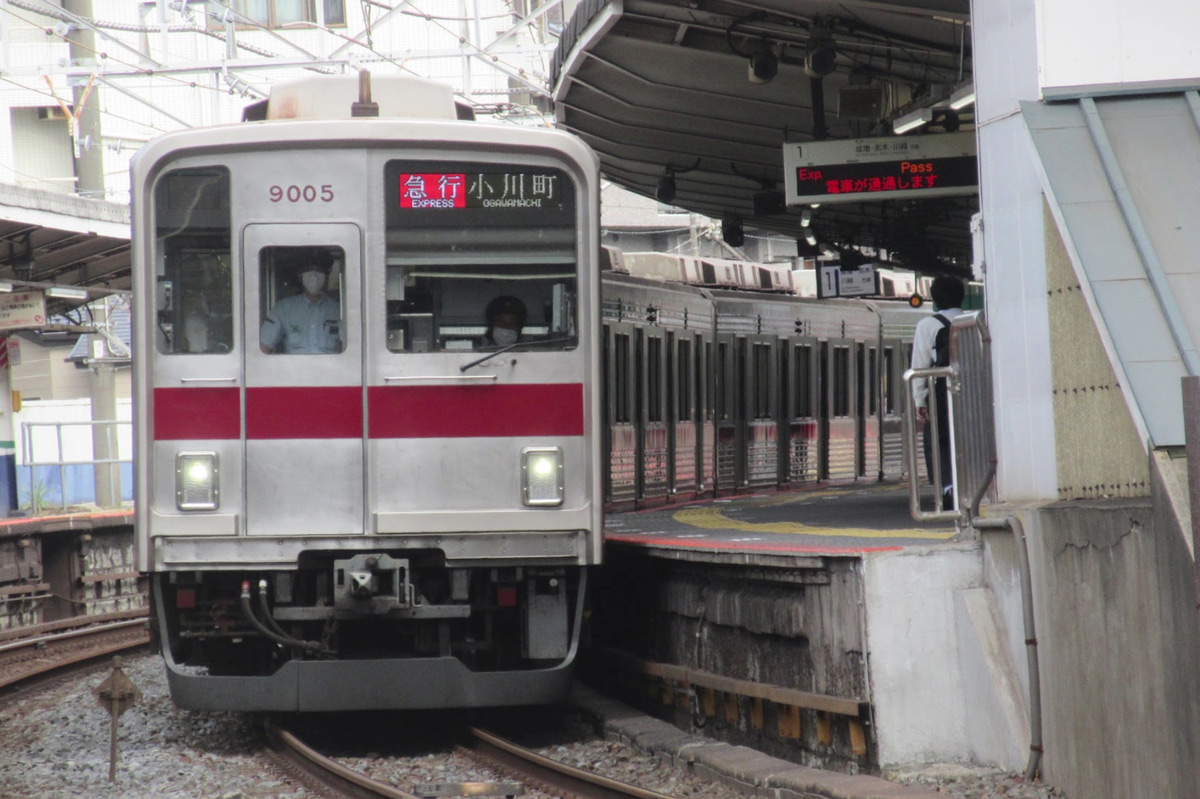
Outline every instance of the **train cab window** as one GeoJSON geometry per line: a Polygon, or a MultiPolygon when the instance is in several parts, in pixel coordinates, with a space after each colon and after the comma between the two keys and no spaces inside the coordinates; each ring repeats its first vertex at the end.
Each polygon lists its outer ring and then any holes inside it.
{"type": "Polygon", "coordinates": [[[514,347],[538,351],[574,350],[577,346],[578,267],[574,185],[563,171],[547,167],[447,162],[413,162],[393,160],[385,165],[387,224],[386,278],[382,300],[386,305],[386,347],[394,353],[414,353],[499,350],[514,347]],[[496,303],[509,309],[516,335],[497,334],[496,303]]]}
{"type": "Polygon", "coordinates": [[[230,352],[234,345],[233,282],[230,224],[230,177],[227,169],[215,166],[174,170],[161,177],[154,189],[155,239],[156,342],[158,351],[165,354],[218,354],[230,352]]]}
{"type": "Polygon", "coordinates": [[[341,288],[345,270],[344,251],[338,246],[267,246],[259,251],[260,322],[259,343],[262,352],[270,354],[312,354],[325,355],[341,353],[346,347],[346,327],[341,288]]]}

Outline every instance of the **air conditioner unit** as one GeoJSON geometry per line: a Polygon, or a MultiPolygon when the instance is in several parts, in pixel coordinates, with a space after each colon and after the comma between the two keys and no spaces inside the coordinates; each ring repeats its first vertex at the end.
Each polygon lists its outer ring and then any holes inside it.
{"type": "Polygon", "coordinates": [[[55,120],[62,121],[68,118],[66,111],[60,106],[45,106],[37,108],[39,120],[55,120]]]}

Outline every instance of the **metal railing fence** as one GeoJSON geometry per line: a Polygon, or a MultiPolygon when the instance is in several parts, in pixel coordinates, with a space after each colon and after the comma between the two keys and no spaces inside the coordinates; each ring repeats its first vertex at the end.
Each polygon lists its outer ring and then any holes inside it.
{"type": "MultiPolygon", "coordinates": [[[[94,497],[100,505],[113,496],[119,504],[121,496],[121,465],[132,461],[120,457],[118,432],[121,426],[133,427],[130,420],[103,420],[93,421],[21,422],[21,468],[27,469],[29,477],[29,505],[34,513],[52,506],[65,510],[68,504],[66,471],[73,466],[92,466],[99,484],[102,475],[99,470],[106,466],[110,498],[94,497]],[[64,440],[64,428],[85,427],[92,429],[92,436],[88,438],[89,449],[94,455],[90,458],[66,458],[68,447],[64,440]],[[51,494],[44,482],[38,480],[38,469],[47,467],[58,468],[60,502],[55,506],[46,501],[51,494]],[[103,442],[114,457],[95,458],[95,431],[98,427],[103,429],[103,442]],[[37,434],[43,428],[53,429],[53,457],[46,457],[46,436],[37,434]]],[[[69,441],[70,449],[82,448],[82,442],[69,441]]]]}

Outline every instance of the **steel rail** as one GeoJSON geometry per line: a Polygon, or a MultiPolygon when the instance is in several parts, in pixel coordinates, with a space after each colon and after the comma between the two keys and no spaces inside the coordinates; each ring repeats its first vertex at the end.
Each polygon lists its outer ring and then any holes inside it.
{"type": "MultiPolygon", "coordinates": [[[[143,648],[150,642],[148,633],[131,640],[124,639],[98,645],[75,654],[63,653],[64,657],[47,657],[43,662],[31,664],[31,668],[21,669],[12,667],[22,663],[29,664],[29,660],[6,664],[0,663],[0,696],[11,693],[14,688],[28,682],[38,681],[86,664],[100,661],[111,656],[143,648]]],[[[104,630],[91,630],[93,634],[115,635],[120,633],[121,629],[146,622],[139,621],[106,626],[104,630]]],[[[78,637],[72,632],[63,635],[44,637],[42,641],[67,640],[78,637]]],[[[22,642],[33,646],[31,641],[22,642]]]]}
{"type": "Polygon", "coordinates": [[[80,637],[107,633],[122,629],[146,624],[146,617],[129,620],[77,628],[53,634],[19,639],[6,644],[0,644],[0,653],[14,651],[29,647],[55,643],[80,637]]]}
{"type": "Polygon", "coordinates": [[[579,769],[540,755],[486,730],[472,727],[469,731],[474,739],[472,753],[501,768],[551,787],[551,793],[597,799],[673,799],[673,797],[579,769]]]}
{"type": "Polygon", "coordinates": [[[366,799],[420,799],[414,795],[366,777],[312,749],[293,734],[268,720],[266,724],[267,735],[275,751],[296,768],[325,787],[345,796],[366,799]]]}

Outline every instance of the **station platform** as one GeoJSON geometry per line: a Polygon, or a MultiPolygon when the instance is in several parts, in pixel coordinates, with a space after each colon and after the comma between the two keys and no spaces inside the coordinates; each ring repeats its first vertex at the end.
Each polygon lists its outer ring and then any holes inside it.
{"type": "Polygon", "coordinates": [[[952,541],[956,532],[953,524],[914,522],[909,511],[909,489],[907,483],[885,483],[840,485],[758,493],[710,499],[650,509],[609,514],[605,518],[605,543],[663,548],[696,549],[715,551],[773,553],[783,555],[849,555],[900,550],[906,547],[952,541]]]}
{"type": "MultiPolygon", "coordinates": [[[[617,696],[693,732],[702,725],[706,737],[838,771],[863,773],[935,759],[972,759],[973,735],[990,742],[994,762],[1021,762],[1023,700],[1012,653],[1021,650],[1006,639],[983,572],[988,567],[978,535],[960,534],[952,522],[916,522],[909,512],[909,484],[867,482],[750,493],[605,515],[605,564],[594,576],[590,641],[600,652],[621,654],[603,661],[610,674],[592,675],[617,696]],[[1008,729],[975,730],[978,702],[1000,708],[1008,729]],[[671,708],[655,710],[658,693],[674,697],[671,708]],[[697,695],[681,700],[681,685],[697,695]]],[[[923,509],[932,508],[932,491],[925,491],[923,509]]]]}

